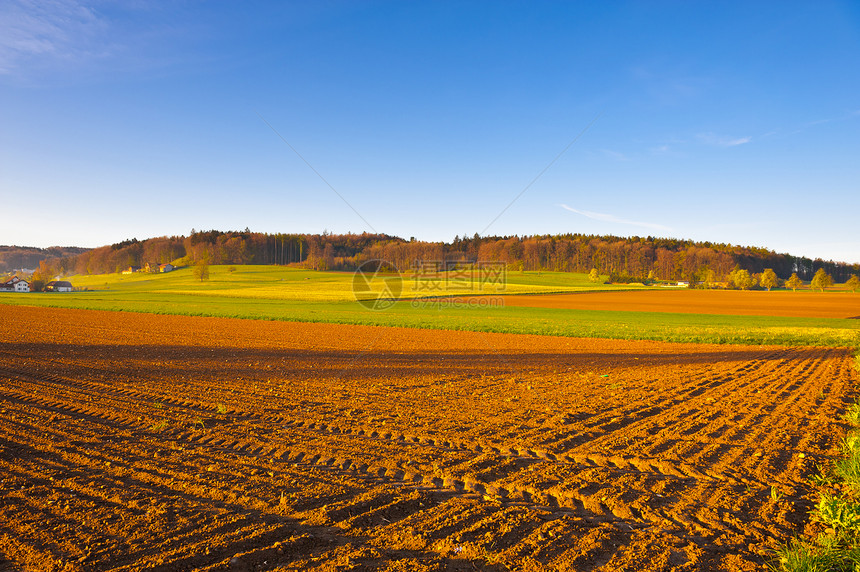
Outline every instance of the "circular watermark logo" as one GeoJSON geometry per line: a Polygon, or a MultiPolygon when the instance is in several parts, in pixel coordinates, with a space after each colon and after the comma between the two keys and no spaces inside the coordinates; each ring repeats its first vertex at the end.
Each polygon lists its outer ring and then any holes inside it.
{"type": "Polygon", "coordinates": [[[384,260],[374,259],[362,263],[356,270],[353,277],[353,294],[357,302],[368,309],[377,310],[385,310],[393,306],[399,298],[402,291],[402,276],[394,265],[384,260]]]}

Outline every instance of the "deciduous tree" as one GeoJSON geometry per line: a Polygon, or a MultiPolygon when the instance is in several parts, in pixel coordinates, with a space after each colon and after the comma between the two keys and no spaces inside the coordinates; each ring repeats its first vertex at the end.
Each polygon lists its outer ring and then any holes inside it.
{"type": "Polygon", "coordinates": [[[593,282],[599,282],[600,279],[598,269],[594,268],[590,271],[589,276],[589,280],[593,282]]]}
{"type": "Polygon", "coordinates": [[[207,262],[200,260],[195,266],[193,271],[195,279],[202,281],[209,279],[209,266],[207,262]]]}
{"type": "Polygon", "coordinates": [[[767,267],[762,274],[759,282],[761,286],[765,288],[769,291],[774,287],[778,286],[779,280],[775,272],[771,269],[767,267]]]}
{"type": "Polygon", "coordinates": [[[812,289],[820,289],[823,293],[824,289],[825,289],[833,284],[832,278],[823,268],[819,268],[816,272],[811,282],[812,289]]]}
{"type": "Polygon", "coordinates": [[[794,292],[798,288],[802,286],[803,284],[802,280],[800,280],[796,273],[793,273],[789,279],[785,282],[786,287],[791,288],[794,292]]]}
{"type": "Polygon", "coordinates": [[[860,289],[860,278],[856,275],[852,275],[845,284],[848,289],[856,293],[857,290],[860,289]]]}
{"type": "Polygon", "coordinates": [[[730,281],[737,289],[746,290],[754,285],[754,280],[748,271],[744,269],[736,269],[729,274],[730,281]]]}

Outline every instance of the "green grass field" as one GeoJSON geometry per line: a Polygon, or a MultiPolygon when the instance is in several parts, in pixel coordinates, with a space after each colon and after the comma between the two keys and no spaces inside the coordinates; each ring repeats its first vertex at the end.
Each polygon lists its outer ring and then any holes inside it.
{"type": "Polygon", "coordinates": [[[562,273],[508,273],[505,290],[496,292],[494,284],[481,289],[478,284],[449,283],[450,288],[426,288],[407,277],[403,279],[403,295],[414,299],[397,302],[385,310],[368,309],[354,300],[352,273],[319,272],[269,266],[237,266],[233,273],[224,266],[212,266],[209,281],[194,280],[191,268],[160,275],[151,274],[76,276],[69,279],[75,286],[89,291],[64,294],[52,293],[0,293],[0,303],[105,310],[276,320],[324,322],[387,326],[624,339],[643,339],[687,342],[799,345],[860,346],[860,320],[604,311],[513,307],[478,307],[465,305],[449,298],[427,299],[427,295],[515,294],[627,289],[631,288],[592,284],[585,275],[562,273]]]}
{"type": "MultiPolygon", "coordinates": [[[[232,267],[228,266],[211,266],[209,279],[202,282],[195,279],[191,268],[185,268],[166,274],[113,274],[71,277],[70,280],[75,287],[89,290],[203,295],[218,297],[305,301],[355,301],[354,288],[354,272],[322,272],[275,266],[249,265],[232,267]]],[[[396,283],[401,297],[411,298],[445,295],[488,294],[504,293],[508,294],[570,292],[598,290],[614,290],[625,287],[592,283],[586,275],[560,272],[526,273],[507,273],[502,277],[483,277],[477,270],[461,276],[449,274],[437,279],[416,278],[409,275],[382,275],[371,283],[372,292],[379,293],[385,282],[396,283]]]]}

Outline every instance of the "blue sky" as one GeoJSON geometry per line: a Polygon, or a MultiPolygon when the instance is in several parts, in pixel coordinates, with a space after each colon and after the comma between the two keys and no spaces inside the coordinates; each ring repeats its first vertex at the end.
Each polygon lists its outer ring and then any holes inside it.
{"type": "Polygon", "coordinates": [[[370,1],[258,2],[6,0],[0,8],[0,244],[97,246],[127,239],[188,233],[192,229],[250,229],[265,232],[380,232],[428,240],[450,240],[456,235],[579,233],[664,236],[759,246],[806,256],[860,263],[860,5],[855,2],[468,2],[384,2],[370,1]]]}

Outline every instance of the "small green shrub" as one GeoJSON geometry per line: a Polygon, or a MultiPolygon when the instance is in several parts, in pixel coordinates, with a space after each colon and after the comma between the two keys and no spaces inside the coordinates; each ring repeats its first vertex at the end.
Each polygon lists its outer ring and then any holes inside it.
{"type": "Polygon", "coordinates": [[[850,424],[856,427],[860,427],[860,403],[853,403],[848,409],[844,417],[850,424]]]}
{"type": "Polygon", "coordinates": [[[849,501],[842,497],[838,497],[823,493],[821,500],[816,508],[817,512],[816,517],[822,522],[832,528],[837,529],[842,529],[850,531],[860,531],[860,505],[849,501]]]}
{"type": "Polygon", "coordinates": [[[813,474],[809,477],[809,483],[815,486],[820,487],[828,486],[836,484],[838,480],[836,476],[833,473],[833,468],[822,467],[820,464],[816,465],[817,473],[813,474]]]}
{"type": "Polygon", "coordinates": [[[856,492],[860,494],[860,451],[848,449],[846,457],[837,461],[834,466],[833,472],[836,477],[844,481],[846,485],[856,492]]]}
{"type": "Polygon", "coordinates": [[[846,437],[842,444],[843,454],[848,455],[854,454],[860,452],[860,432],[852,431],[846,437]]]}
{"type": "Polygon", "coordinates": [[[166,428],[168,425],[168,421],[164,420],[159,423],[154,424],[151,426],[151,430],[159,432],[166,428]]]}
{"type": "Polygon", "coordinates": [[[809,543],[796,538],[787,545],[777,550],[778,566],[770,565],[771,570],[778,572],[830,572],[838,569],[839,561],[838,548],[830,545],[829,539],[822,539],[817,543],[809,543]]]}

